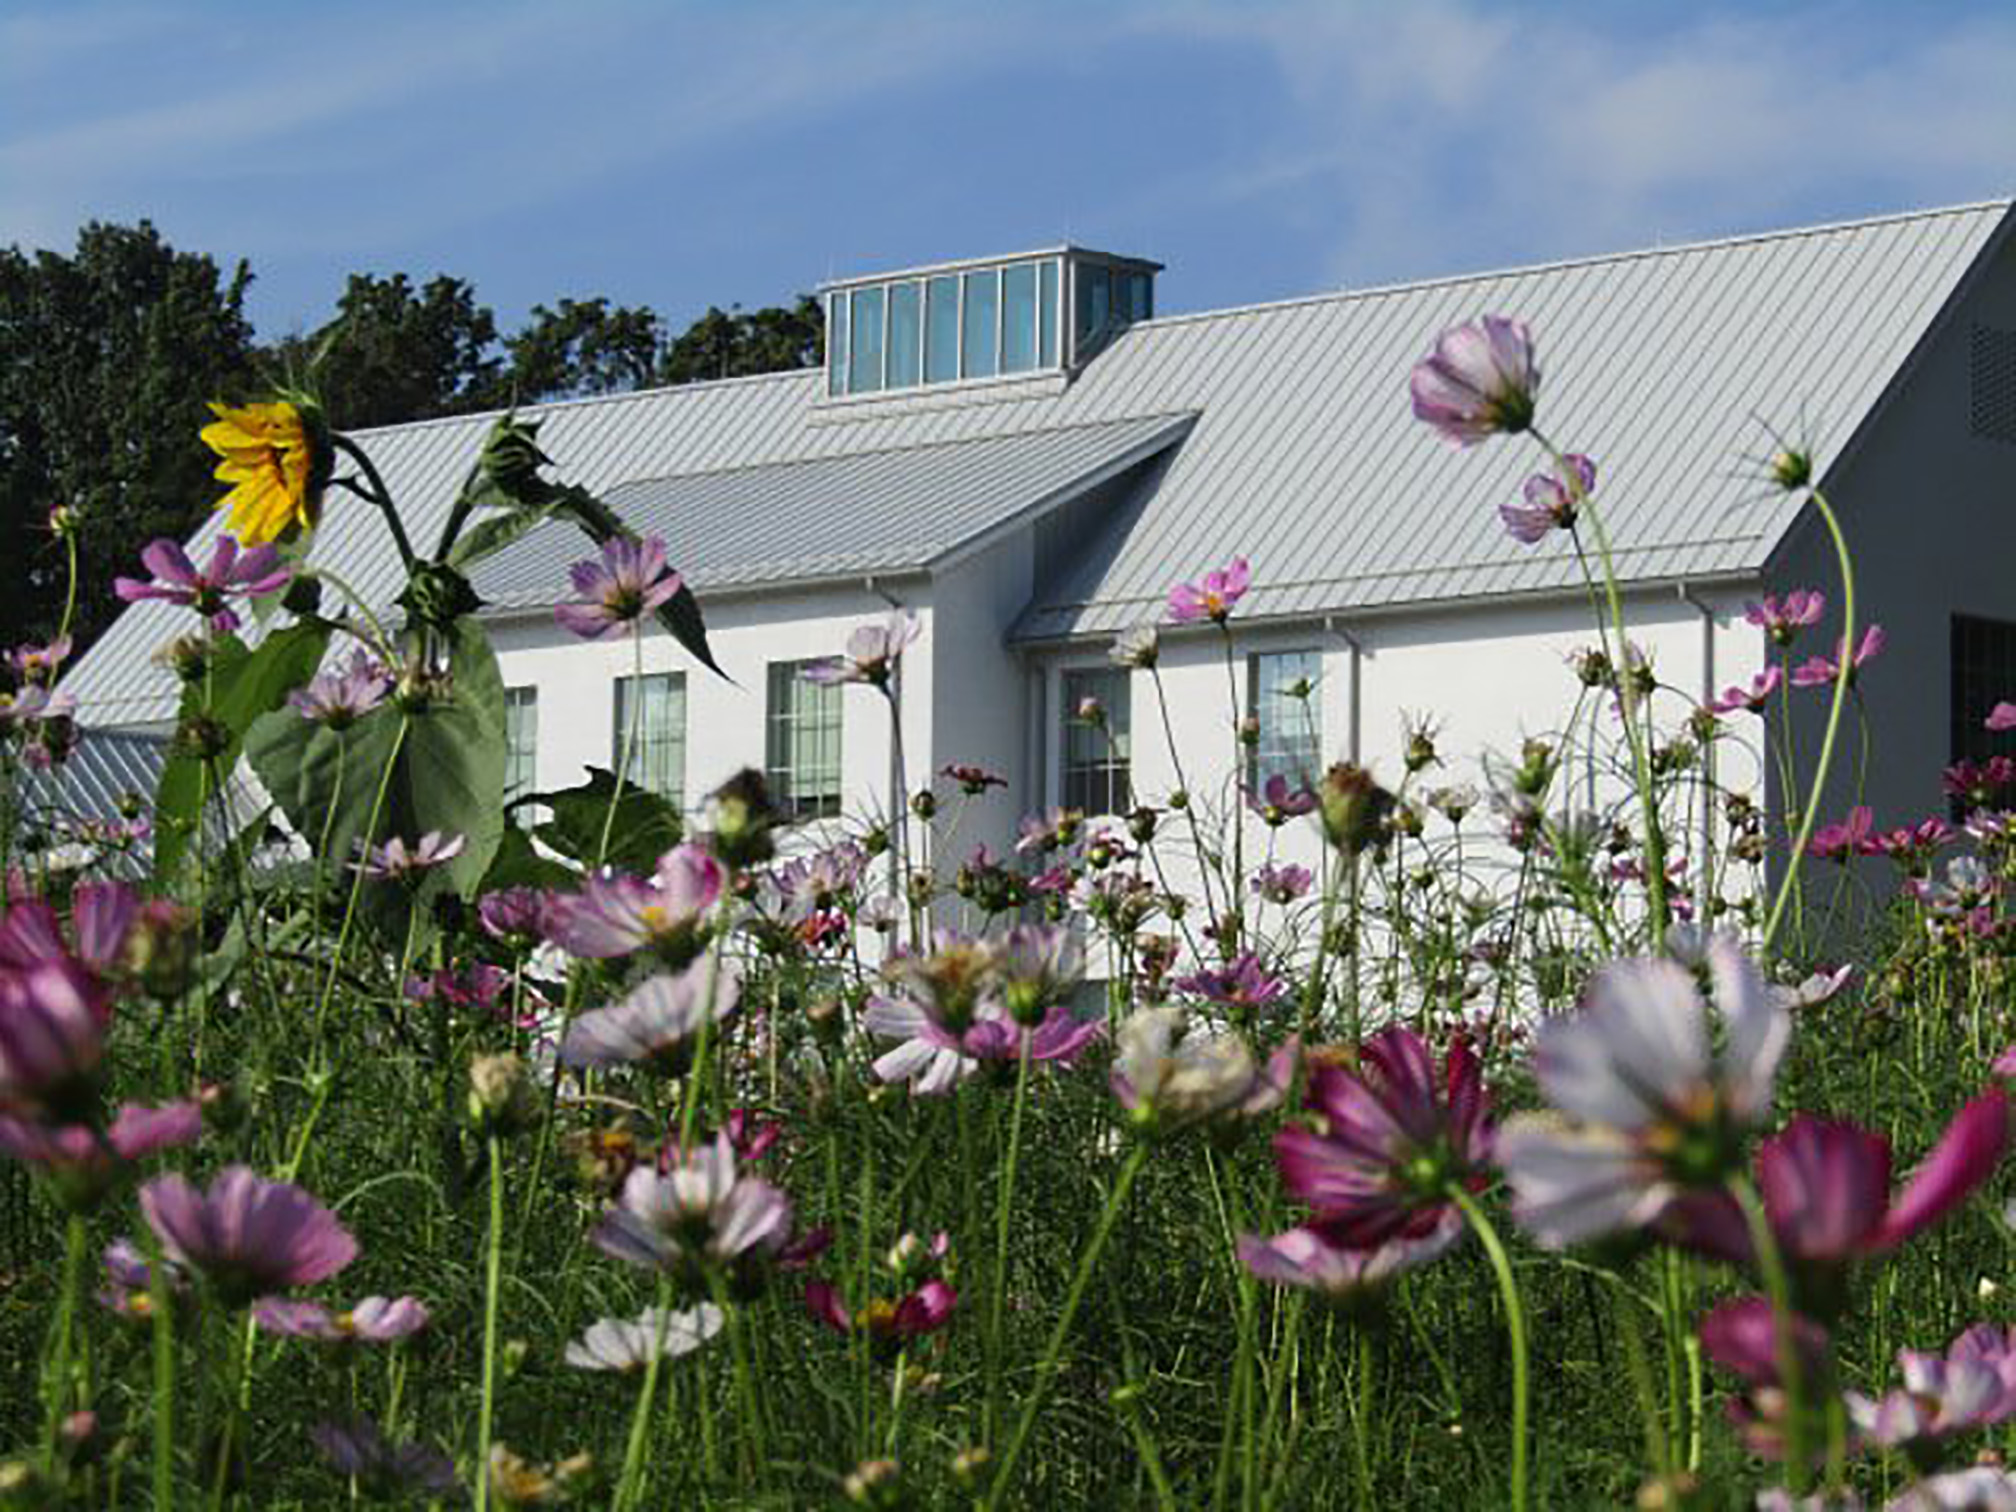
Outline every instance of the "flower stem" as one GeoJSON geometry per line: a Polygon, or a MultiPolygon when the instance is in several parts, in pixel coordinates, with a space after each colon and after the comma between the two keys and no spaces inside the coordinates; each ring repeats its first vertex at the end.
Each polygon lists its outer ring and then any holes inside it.
{"type": "Polygon", "coordinates": [[[365,496],[378,506],[383,514],[400,555],[402,565],[410,576],[418,561],[392,499],[377,469],[363,449],[348,437],[339,432],[331,435],[332,444],[355,462],[365,474],[369,487],[365,496]]]}
{"type": "Polygon", "coordinates": [[[488,1470],[494,1417],[504,1208],[504,1181],[501,1137],[494,1131],[487,1136],[489,1175],[489,1226],[486,1257],[481,1399],[476,1463],[478,1512],[488,1508],[490,1488],[488,1470]]]}
{"type": "Polygon", "coordinates": [[[1069,1288],[1064,1305],[1038,1365],[1036,1379],[1007,1450],[1000,1464],[985,1504],[989,1512],[1002,1505],[1014,1482],[1014,1470],[1054,1380],[1058,1360],[1091,1278],[1127,1196],[1147,1156],[1149,1146],[1137,1143],[1123,1164],[1069,1288]]]}
{"type": "Polygon", "coordinates": [[[1506,1314],[1513,1369],[1513,1441],[1510,1477],[1510,1504],[1514,1512],[1524,1512],[1528,1505],[1529,1369],[1526,1322],[1520,1292],[1506,1251],[1493,1225],[1468,1191],[1454,1181],[1445,1189],[1483,1246],[1496,1277],[1506,1314]]]}
{"type": "Polygon", "coordinates": [[[1810,1466],[1806,1451],[1804,1410],[1805,1384],[1794,1329],[1787,1274],[1767,1210],[1749,1178],[1740,1172],[1729,1178],[1729,1190],[1742,1210],[1772,1308],[1778,1369],[1784,1396],[1786,1486],[1796,1497],[1804,1491],[1810,1466]]]}
{"type": "Polygon", "coordinates": [[[984,1422],[986,1442],[991,1442],[1000,1413],[1001,1363],[1001,1328],[1010,1246],[1010,1221],[1031,1057],[1032,1035],[1027,1029],[1022,1031],[1015,1091],[1011,1108],[1008,1141],[997,1187],[995,1260],[989,1276],[987,1398],[984,1422]]]}
{"type": "Polygon", "coordinates": [[[150,1228],[143,1230],[148,1255],[149,1277],[148,1291],[153,1355],[153,1438],[152,1481],[153,1501],[156,1512],[174,1512],[173,1466],[175,1362],[176,1358],[171,1297],[164,1257],[157,1237],[150,1228]]]}
{"type": "Polygon", "coordinates": [[[314,1018],[313,1042],[320,1047],[325,1013],[339,974],[341,962],[351,934],[366,877],[362,863],[366,860],[385,806],[410,724],[410,715],[403,715],[381,777],[361,840],[362,847],[335,947],[330,956],[329,967],[319,994],[314,1018]]]}
{"type": "Polygon", "coordinates": [[[631,1421],[622,1472],[613,1506],[620,1512],[633,1506],[643,1459],[649,1421],[663,1354],[663,1339],[669,1325],[669,1312],[672,1299],[670,1276],[660,1275],[657,1291],[659,1322],[657,1342],[647,1360],[643,1379],[631,1421]]]}
{"type": "Polygon", "coordinates": [[[73,1212],[66,1220],[64,1264],[57,1316],[54,1326],[54,1348],[44,1385],[45,1401],[45,1424],[44,1445],[46,1465],[52,1476],[56,1473],[59,1433],[70,1395],[77,1299],[82,1286],[88,1235],[83,1215],[73,1212]]]}

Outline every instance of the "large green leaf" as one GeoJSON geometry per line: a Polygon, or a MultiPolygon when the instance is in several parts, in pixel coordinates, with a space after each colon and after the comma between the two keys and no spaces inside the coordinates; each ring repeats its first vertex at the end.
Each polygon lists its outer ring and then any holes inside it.
{"type": "Polygon", "coordinates": [[[246,748],[254,769],[296,831],[333,866],[353,860],[383,790],[382,808],[367,838],[374,843],[395,835],[411,843],[430,830],[464,837],[459,857],[430,875],[417,897],[393,886],[370,887],[372,914],[394,931],[403,932],[408,904],[422,904],[445,887],[466,898],[474,895],[498,849],[504,826],[502,797],[505,759],[504,697],[495,657],[481,627],[465,619],[446,632],[448,677],[445,691],[410,709],[390,702],[342,732],[300,719],[269,716],[254,724],[246,748]]]}
{"type": "Polygon", "coordinates": [[[320,620],[305,620],[268,635],[256,649],[249,648],[235,635],[225,637],[213,649],[207,683],[192,683],[185,688],[180,713],[183,724],[205,713],[224,741],[213,765],[186,751],[179,740],[163,769],[155,798],[154,872],[159,886],[172,885],[187,860],[201,822],[204,800],[211,787],[209,771],[228,776],[235,768],[249,730],[262,716],[308,724],[286,707],[286,697],[314,676],[326,652],[331,627],[320,620]]]}
{"type": "Polygon", "coordinates": [[[619,801],[613,772],[591,766],[587,782],[567,790],[529,795],[514,801],[513,807],[536,806],[546,814],[534,833],[551,850],[591,869],[599,862],[639,874],[651,872],[659,857],[683,838],[683,824],[678,810],[663,797],[626,781],[619,801]]]}

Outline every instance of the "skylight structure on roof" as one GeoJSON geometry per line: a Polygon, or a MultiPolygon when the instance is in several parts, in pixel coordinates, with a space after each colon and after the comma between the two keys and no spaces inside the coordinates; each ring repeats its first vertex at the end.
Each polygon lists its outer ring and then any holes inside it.
{"type": "Polygon", "coordinates": [[[826,395],[829,400],[853,399],[951,384],[981,384],[1076,370],[1127,325],[1153,317],[1154,279],[1160,264],[1067,246],[1003,258],[951,263],[825,284],[828,353],[826,395]]]}

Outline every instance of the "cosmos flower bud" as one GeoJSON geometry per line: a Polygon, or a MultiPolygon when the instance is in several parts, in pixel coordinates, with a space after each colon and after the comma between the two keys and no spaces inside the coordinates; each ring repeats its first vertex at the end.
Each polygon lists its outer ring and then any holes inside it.
{"type": "Polygon", "coordinates": [[[1334,764],[1319,783],[1318,798],[1324,831],[1331,844],[1353,856],[1377,843],[1387,814],[1393,803],[1392,795],[1379,786],[1368,770],[1348,761],[1334,764]]]}
{"type": "Polygon", "coordinates": [[[524,1062],[515,1054],[502,1053],[478,1056],[471,1063],[468,1107],[471,1118],[487,1132],[502,1135],[518,1131],[528,1126],[536,1119],[537,1107],[524,1062]]]}

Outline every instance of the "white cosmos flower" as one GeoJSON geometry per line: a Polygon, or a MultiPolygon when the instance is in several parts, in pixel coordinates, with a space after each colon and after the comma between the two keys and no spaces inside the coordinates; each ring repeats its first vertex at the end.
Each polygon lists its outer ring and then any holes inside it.
{"type": "Polygon", "coordinates": [[[710,1303],[677,1312],[648,1307],[636,1320],[604,1318],[589,1326],[582,1338],[567,1345],[564,1358],[568,1364],[589,1370],[628,1371],[643,1367],[657,1354],[661,1358],[675,1358],[692,1352],[720,1331],[724,1321],[722,1310],[710,1303]]]}

